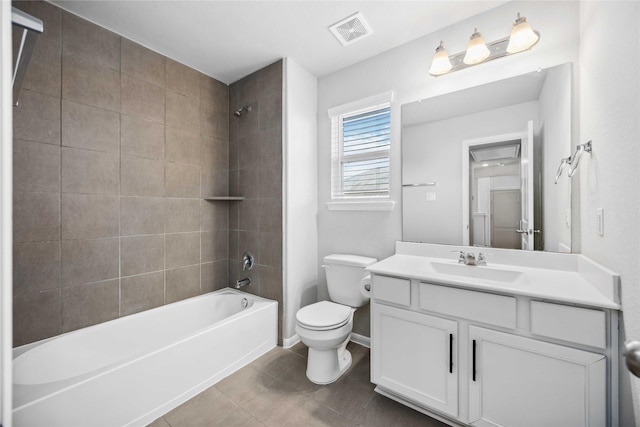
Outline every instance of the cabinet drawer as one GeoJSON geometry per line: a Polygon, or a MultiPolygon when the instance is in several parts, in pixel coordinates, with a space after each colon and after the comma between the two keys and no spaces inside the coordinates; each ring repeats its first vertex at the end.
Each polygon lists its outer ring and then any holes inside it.
{"type": "Polygon", "coordinates": [[[374,299],[402,305],[410,306],[410,280],[377,275],[374,275],[372,285],[372,296],[374,299]]]}
{"type": "Polygon", "coordinates": [[[604,311],[536,301],[531,301],[531,332],[536,335],[572,342],[604,349],[606,348],[606,320],[604,311]]]}
{"type": "Polygon", "coordinates": [[[512,329],[516,329],[516,298],[512,297],[492,294],[427,283],[420,283],[420,308],[426,310],[439,313],[512,329]]]}

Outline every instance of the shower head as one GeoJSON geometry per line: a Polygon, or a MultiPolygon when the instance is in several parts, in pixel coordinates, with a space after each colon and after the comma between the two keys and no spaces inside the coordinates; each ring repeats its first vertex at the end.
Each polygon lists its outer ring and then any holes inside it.
{"type": "Polygon", "coordinates": [[[251,112],[251,107],[250,105],[248,106],[244,106],[238,109],[234,112],[234,115],[237,117],[241,117],[242,113],[247,112],[251,112]]]}

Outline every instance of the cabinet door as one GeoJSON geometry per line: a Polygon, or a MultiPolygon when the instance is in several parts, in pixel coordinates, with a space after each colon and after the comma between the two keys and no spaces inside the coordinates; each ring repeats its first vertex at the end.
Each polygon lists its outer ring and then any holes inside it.
{"type": "Polygon", "coordinates": [[[596,426],[606,426],[606,356],[526,338],[470,326],[469,331],[470,376],[469,380],[470,422],[477,426],[543,426],[547,427],[596,426]]]}
{"type": "Polygon", "coordinates": [[[458,415],[458,389],[457,346],[458,326],[457,322],[374,303],[372,303],[372,381],[386,389],[422,405],[430,407],[453,416],[458,415]]]}

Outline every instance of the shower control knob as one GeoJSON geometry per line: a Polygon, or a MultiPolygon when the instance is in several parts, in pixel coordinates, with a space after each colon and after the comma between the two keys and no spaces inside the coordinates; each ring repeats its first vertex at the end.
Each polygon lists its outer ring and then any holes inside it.
{"type": "Polygon", "coordinates": [[[243,271],[250,270],[252,270],[254,263],[254,257],[250,252],[246,252],[243,254],[242,261],[243,271]]]}

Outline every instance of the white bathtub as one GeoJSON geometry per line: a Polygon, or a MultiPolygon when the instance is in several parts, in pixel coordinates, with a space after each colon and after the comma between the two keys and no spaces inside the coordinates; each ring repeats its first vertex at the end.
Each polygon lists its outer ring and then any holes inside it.
{"type": "Polygon", "coordinates": [[[277,303],[229,288],[68,333],[14,349],[13,373],[14,389],[13,425],[42,427],[143,426],[227,376],[276,346],[277,340],[277,303]]]}

